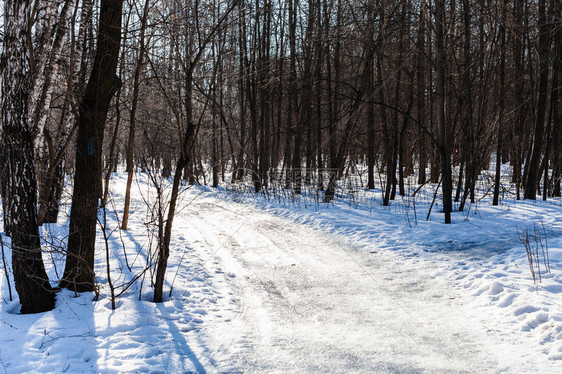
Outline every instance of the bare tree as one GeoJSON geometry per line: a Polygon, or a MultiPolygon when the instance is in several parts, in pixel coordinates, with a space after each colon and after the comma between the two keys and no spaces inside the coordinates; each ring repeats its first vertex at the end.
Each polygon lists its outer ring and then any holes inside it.
{"type": "Polygon", "coordinates": [[[496,172],[494,182],[493,205],[498,205],[499,201],[501,174],[501,170],[503,150],[505,103],[505,78],[506,52],[505,54],[506,44],[505,15],[506,7],[507,5],[504,0],[501,5],[500,34],[500,40],[501,48],[499,79],[500,79],[498,93],[498,127],[497,136],[496,159],[496,172]]]}
{"type": "Polygon", "coordinates": [[[547,16],[546,0],[539,0],[537,4],[538,8],[538,28],[539,32],[538,41],[539,75],[536,110],[532,146],[526,170],[525,187],[524,199],[536,199],[537,189],[540,175],[539,170],[545,130],[545,123],[548,89],[549,69],[550,31],[550,27],[547,16]]]}
{"type": "MultiPolygon", "coordinates": [[[[189,17],[189,13],[193,12],[196,16],[200,10],[198,3],[190,4],[182,10],[186,12],[185,19],[175,19],[182,25],[168,25],[169,30],[180,31],[184,32],[185,49],[179,49],[178,41],[182,39],[179,34],[174,35],[174,43],[173,47],[176,54],[176,61],[181,68],[183,75],[182,89],[184,94],[183,101],[184,118],[185,123],[180,127],[179,140],[180,144],[168,207],[165,221],[162,216],[161,228],[162,232],[159,238],[153,302],[163,302],[163,288],[170,250],[170,244],[174,219],[180,191],[180,185],[183,173],[193,161],[198,131],[201,124],[194,119],[194,74],[196,70],[216,35],[225,25],[230,14],[237,6],[238,0],[233,0],[206,30],[200,29],[196,19],[189,17]]],[[[154,64],[150,61],[159,86],[168,103],[173,105],[167,87],[157,73],[154,64]]],[[[177,121],[182,119],[176,107],[174,110],[177,114],[177,121]]],[[[207,94],[205,108],[207,106],[210,95],[207,94]]]]}
{"type": "Polygon", "coordinates": [[[445,23],[445,4],[444,0],[435,0],[435,24],[436,46],[436,73],[437,117],[439,136],[439,150],[442,172],[443,212],[445,216],[445,223],[451,223],[452,201],[452,190],[451,167],[446,134],[447,130],[445,120],[445,67],[444,44],[444,34],[443,30],[445,23]]]}
{"type": "Polygon", "coordinates": [[[33,313],[51,310],[54,306],[54,294],[44,267],[37,224],[36,203],[36,176],[34,166],[34,157],[33,138],[30,125],[28,109],[30,77],[29,52],[27,43],[30,14],[30,2],[26,0],[5,0],[4,5],[4,35],[2,57],[2,147],[3,151],[2,166],[3,203],[6,214],[4,219],[8,226],[12,241],[12,260],[15,284],[21,302],[21,313],[33,313]]]}
{"type": "Polygon", "coordinates": [[[97,48],[92,70],[85,92],[79,107],[78,122],[78,134],[76,151],[74,187],[70,219],[70,230],[66,264],[61,286],[81,292],[94,290],[94,259],[98,201],[102,195],[101,185],[102,169],[102,148],[105,123],[110,102],[118,88],[120,83],[116,75],[116,71],[120,49],[122,12],[123,0],[102,0],[100,8],[97,48]]]}
{"type": "Polygon", "coordinates": [[[145,38],[146,28],[148,17],[150,2],[149,0],[145,0],[141,18],[138,56],[136,61],[133,79],[133,94],[130,112],[129,131],[126,162],[128,175],[127,180],[124,206],[123,217],[121,227],[123,230],[127,230],[130,205],[130,196],[134,170],[133,156],[136,126],[136,118],[140,86],[140,79],[145,63],[146,43],[145,38]]]}

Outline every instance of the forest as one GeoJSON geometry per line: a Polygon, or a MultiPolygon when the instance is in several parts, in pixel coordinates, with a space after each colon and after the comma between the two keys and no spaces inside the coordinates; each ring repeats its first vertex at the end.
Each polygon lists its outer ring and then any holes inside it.
{"type": "MultiPolygon", "coordinates": [[[[233,190],[268,198],[276,195],[311,198],[317,206],[335,204],[349,197],[344,187],[353,180],[353,190],[372,192],[372,201],[384,208],[403,203],[426,191],[432,201],[428,212],[446,224],[454,223],[454,213],[469,211],[484,199],[493,207],[520,200],[560,202],[562,177],[562,110],[559,89],[562,85],[562,0],[121,0],[4,0],[0,22],[2,28],[0,162],[3,273],[11,273],[23,314],[53,310],[59,290],[99,294],[97,260],[107,256],[107,274],[113,310],[116,298],[147,274],[155,303],[167,301],[169,260],[178,234],[173,221],[183,207],[185,191],[192,187],[233,190]],[[155,191],[156,198],[142,196],[150,207],[154,252],[147,266],[119,291],[111,282],[109,237],[127,232],[138,194],[140,174],[155,191]],[[41,230],[66,216],[68,227],[62,250],[64,270],[53,282],[41,230]],[[112,199],[122,175],[124,194],[112,199]],[[117,228],[109,230],[107,215],[115,216],[117,228]],[[11,256],[11,271],[6,264],[5,245],[11,256]]],[[[542,234],[534,229],[537,247],[542,234]]]]}

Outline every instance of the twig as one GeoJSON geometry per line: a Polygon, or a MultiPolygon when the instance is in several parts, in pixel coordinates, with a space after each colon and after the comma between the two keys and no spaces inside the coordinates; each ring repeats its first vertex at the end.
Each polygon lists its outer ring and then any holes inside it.
{"type": "Polygon", "coordinates": [[[109,239],[106,231],[107,225],[107,214],[106,209],[104,204],[102,208],[103,214],[103,225],[98,216],[98,221],[101,227],[104,239],[106,251],[106,262],[107,272],[108,284],[110,288],[112,310],[115,310],[115,290],[111,278],[110,266],[109,243],[109,239]]]}
{"type": "Polygon", "coordinates": [[[1,248],[3,265],[6,278],[9,292],[9,295],[10,301],[13,301],[11,285],[9,277],[8,270],[5,258],[4,245],[2,235],[0,232],[0,244],[1,248]]]}
{"type": "Polygon", "coordinates": [[[119,218],[119,214],[117,213],[113,199],[109,199],[116,218],[118,226],[117,231],[118,229],[120,239],[122,246],[126,265],[130,273],[131,271],[132,273],[132,269],[130,265],[129,266],[128,258],[124,241],[122,236],[121,223],[119,218]]]}
{"type": "Polygon", "coordinates": [[[180,260],[178,265],[173,279],[170,287],[169,296],[170,298],[172,295],[172,293],[175,281],[181,267],[181,265],[185,256],[186,252],[185,250],[180,260]]]}
{"type": "Polygon", "coordinates": [[[517,228],[516,229],[520,240],[524,246],[525,247],[529,265],[532,277],[535,284],[536,284],[536,280],[533,263],[533,254],[532,250],[530,246],[529,237],[529,228],[527,227],[524,232],[522,237],[517,228]]]}
{"type": "Polygon", "coordinates": [[[519,238],[525,248],[530,269],[533,280],[538,290],[538,284],[542,283],[541,258],[542,254],[542,261],[544,265],[544,273],[550,273],[551,271],[549,261],[548,246],[546,230],[545,230],[544,225],[541,220],[542,228],[542,235],[536,224],[533,224],[533,238],[535,243],[533,248],[531,244],[530,235],[530,226],[526,227],[522,235],[517,231],[519,238]],[[537,284],[537,272],[538,274],[538,283],[537,284]],[[543,234],[544,236],[544,244],[543,241],[543,234]]]}
{"type": "Polygon", "coordinates": [[[428,221],[434,204],[436,199],[437,194],[442,181],[442,178],[440,178],[439,182],[435,190],[433,197],[433,199],[430,206],[426,219],[426,221],[428,221]]]}
{"type": "MultiPolygon", "coordinates": [[[[539,220],[541,224],[545,242],[545,246],[543,248],[543,259],[545,262],[545,267],[548,273],[551,271],[550,266],[549,256],[548,245],[548,241],[545,226],[541,216],[539,216],[539,220]]],[[[542,243],[541,241],[541,245],[542,247],[542,243]]]]}

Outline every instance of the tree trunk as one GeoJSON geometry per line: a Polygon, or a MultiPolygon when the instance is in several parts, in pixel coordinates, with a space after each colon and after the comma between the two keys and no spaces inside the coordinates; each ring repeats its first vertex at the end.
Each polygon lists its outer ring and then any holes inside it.
{"type": "Polygon", "coordinates": [[[439,138],[439,151],[441,164],[442,176],[443,210],[445,217],[445,223],[451,223],[452,201],[452,187],[451,172],[450,157],[448,153],[446,133],[445,112],[445,67],[443,26],[445,22],[445,5],[444,0],[436,0],[435,4],[436,12],[435,26],[436,34],[436,85],[437,107],[437,115],[439,138]]]}
{"type": "Polygon", "coordinates": [[[182,172],[187,165],[192,163],[192,156],[196,131],[196,127],[192,120],[193,67],[193,63],[190,63],[185,82],[186,94],[185,102],[186,108],[186,118],[187,124],[185,133],[182,140],[180,152],[175,171],[167,216],[165,223],[161,222],[160,227],[164,229],[160,236],[158,247],[158,256],[154,289],[153,302],[158,303],[163,302],[163,288],[170,250],[170,243],[177,202],[179,194],[179,188],[182,177],[182,172]]]}
{"type": "MultiPolygon", "coordinates": [[[[395,121],[396,130],[396,139],[398,166],[398,188],[400,196],[405,196],[404,173],[406,167],[405,156],[405,140],[408,122],[413,104],[414,95],[413,86],[413,73],[411,74],[406,70],[406,74],[408,74],[410,79],[409,85],[410,89],[407,95],[408,97],[408,104],[406,114],[402,119],[402,126],[398,127],[398,114],[395,121]]],[[[406,33],[410,28],[410,18],[406,15],[410,13],[410,11],[408,2],[403,4],[400,23],[401,23],[400,34],[399,49],[400,51],[409,49],[409,37],[406,37],[406,33]]],[[[400,98],[401,78],[401,68],[398,74],[398,78],[396,84],[396,107],[399,107],[400,98]]],[[[398,66],[403,66],[403,57],[401,52],[398,61],[398,66]]],[[[394,192],[396,189],[396,182],[394,186],[394,192]]]]}
{"type": "MultiPolygon", "coordinates": [[[[44,134],[48,150],[49,161],[49,165],[43,185],[39,190],[39,198],[38,221],[39,226],[45,223],[56,223],[58,215],[60,199],[62,195],[64,183],[64,169],[63,164],[69,138],[67,138],[65,143],[61,140],[59,144],[55,144],[47,128],[44,128],[44,134]]],[[[64,125],[66,109],[63,109],[60,126],[62,131],[64,125]]]]}
{"type": "MultiPolygon", "coordinates": [[[[522,145],[524,138],[525,106],[521,104],[517,106],[515,113],[515,122],[513,132],[514,143],[513,152],[513,178],[512,182],[515,183],[517,201],[520,199],[520,189],[522,182],[521,172],[523,147],[522,145]]],[[[519,27],[514,29],[513,42],[513,51],[514,67],[513,71],[514,93],[514,101],[517,103],[522,103],[525,101],[524,94],[524,81],[520,78],[524,75],[523,66],[523,35],[519,27]]],[[[523,0],[515,0],[513,4],[514,23],[521,26],[523,22],[523,0]]]]}
{"type": "Polygon", "coordinates": [[[299,0],[289,0],[289,43],[290,45],[289,98],[292,102],[292,109],[290,113],[292,123],[294,127],[294,134],[293,153],[291,166],[292,174],[293,189],[295,193],[300,194],[302,187],[301,152],[302,135],[304,127],[299,115],[298,110],[297,82],[296,61],[297,57],[296,53],[296,41],[297,43],[296,31],[298,19],[297,12],[299,0]]]}
{"type": "MultiPolygon", "coordinates": [[[[559,105],[560,91],[560,72],[562,61],[562,30],[559,26],[556,30],[555,39],[555,51],[554,68],[558,78],[553,88],[553,118],[552,141],[553,144],[552,165],[553,172],[552,177],[552,193],[553,197],[561,197],[562,157],[560,147],[561,133],[561,125],[559,105]]],[[[560,0],[557,0],[555,8],[559,15],[562,10],[562,5],[560,0]]]]}
{"type": "MultiPolygon", "coordinates": [[[[499,94],[495,97],[499,97],[498,112],[498,130],[497,137],[496,160],[496,171],[494,183],[493,205],[497,206],[499,204],[500,184],[502,159],[503,147],[503,139],[504,133],[503,128],[504,112],[505,100],[504,102],[505,92],[505,45],[506,37],[505,26],[500,22],[500,36],[501,40],[500,45],[501,50],[500,65],[500,71],[499,94]]],[[[505,13],[506,1],[502,5],[502,21],[505,20],[505,13]]]]}
{"type": "Polygon", "coordinates": [[[426,181],[426,171],[428,155],[427,144],[427,136],[424,131],[426,124],[425,101],[426,82],[425,75],[426,64],[425,63],[425,25],[426,19],[425,15],[426,7],[425,0],[422,0],[420,8],[420,17],[417,38],[417,44],[418,52],[416,56],[416,62],[417,110],[418,130],[418,145],[419,161],[418,184],[424,184],[426,181]]]}
{"type": "Polygon", "coordinates": [[[337,0],[337,20],[335,34],[336,32],[334,51],[333,74],[332,70],[330,42],[331,38],[330,29],[330,10],[326,0],[324,0],[324,22],[325,24],[324,31],[326,43],[325,50],[327,76],[328,116],[328,128],[330,163],[330,167],[328,171],[328,185],[325,193],[323,202],[328,203],[334,199],[337,182],[339,163],[337,148],[337,135],[338,121],[335,117],[339,107],[339,98],[338,96],[340,83],[341,63],[340,59],[341,55],[341,32],[340,28],[342,20],[342,7],[341,0],[337,0]],[[335,82],[332,88],[332,81],[335,82]]]}
{"type": "Polygon", "coordinates": [[[21,304],[21,313],[37,313],[54,309],[54,294],[43,264],[37,220],[37,199],[36,195],[37,187],[34,163],[33,136],[30,128],[28,108],[30,75],[29,66],[29,56],[27,42],[30,13],[30,3],[26,0],[5,0],[4,5],[4,26],[2,62],[2,147],[3,151],[2,168],[3,203],[6,214],[4,219],[8,224],[12,241],[12,261],[15,284],[21,304]]]}
{"type": "MultiPolygon", "coordinates": [[[[118,156],[116,153],[117,143],[121,128],[122,117],[121,110],[121,99],[123,92],[123,87],[120,86],[115,95],[115,123],[112,136],[110,143],[108,161],[105,170],[104,191],[101,205],[105,207],[108,199],[111,177],[113,170],[117,168],[118,160],[118,156]]],[[[127,49],[122,49],[119,65],[119,71],[118,76],[121,81],[125,73],[125,66],[127,49]]],[[[127,40],[129,33],[129,25],[131,18],[132,12],[129,13],[125,20],[123,36],[123,45],[127,45],[127,40]]]]}
{"type": "Polygon", "coordinates": [[[271,145],[270,141],[271,135],[271,122],[270,103],[271,91],[269,87],[270,69],[270,60],[271,20],[272,16],[271,1],[266,0],[264,3],[260,48],[259,65],[260,69],[259,78],[260,82],[259,87],[261,108],[260,121],[260,144],[259,167],[259,176],[263,187],[268,187],[268,171],[270,167],[270,159],[271,145]]]}
{"type": "MultiPolygon", "coordinates": [[[[476,159],[473,116],[473,94],[471,68],[473,62],[471,56],[471,40],[472,34],[471,25],[472,13],[469,0],[463,0],[463,15],[464,37],[463,58],[464,56],[462,80],[463,89],[460,95],[460,110],[463,116],[462,125],[462,144],[460,147],[464,164],[464,189],[459,207],[459,211],[463,211],[467,198],[473,187],[473,181],[476,174],[476,159]]],[[[459,178],[459,185],[462,185],[463,180],[459,178]]]]}
{"type": "Polygon", "coordinates": [[[320,0],[318,0],[316,7],[317,14],[316,47],[316,56],[317,58],[315,71],[316,83],[316,152],[317,180],[317,187],[319,191],[324,190],[324,173],[323,148],[322,144],[323,138],[322,94],[323,86],[322,82],[323,74],[323,43],[322,38],[323,34],[322,25],[322,9],[320,0]]]}
{"type": "Polygon", "coordinates": [[[121,35],[121,24],[123,0],[101,0],[97,49],[91,74],[83,98],[79,107],[78,122],[78,131],[75,166],[76,170],[71,212],[66,265],[61,286],[79,292],[94,291],[94,260],[97,214],[98,201],[101,196],[102,157],[102,148],[105,123],[110,102],[120,83],[115,75],[119,54],[121,35]]]}
{"type": "Polygon", "coordinates": [[[245,86],[247,77],[246,64],[247,58],[246,41],[246,26],[245,1],[243,0],[239,0],[238,11],[239,20],[238,24],[239,62],[238,94],[239,100],[240,124],[240,145],[237,161],[237,168],[233,173],[233,181],[241,181],[246,174],[245,166],[246,138],[246,117],[247,113],[246,106],[246,91],[245,86]]]}
{"type": "Polygon", "coordinates": [[[367,28],[365,44],[366,51],[365,55],[366,63],[366,93],[368,100],[366,111],[367,131],[367,162],[368,174],[367,189],[375,189],[374,167],[375,169],[375,110],[374,97],[375,93],[374,84],[374,75],[375,43],[375,24],[376,12],[374,0],[370,0],[367,4],[367,28]]]}
{"type": "MultiPolygon", "coordinates": [[[[75,0],[65,0],[63,4],[57,25],[51,50],[47,52],[44,61],[45,66],[38,70],[43,74],[36,76],[33,89],[34,95],[31,101],[32,105],[30,112],[33,127],[37,134],[42,134],[44,128],[47,122],[49,110],[51,105],[53,90],[54,89],[53,80],[57,70],[63,49],[64,41],[64,37],[66,34],[69,15],[72,12],[75,0]]],[[[48,46],[52,41],[48,40],[48,46]]]]}
{"type": "Polygon", "coordinates": [[[61,197],[63,192],[64,182],[64,160],[56,165],[50,184],[49,195],[47,200],[45,214],[42,223],[57,223],[58,216],[61,197]]]}
{"type": "Polygon", "coordinates": [[[526,178],[524,198],[527,199],[535,200],[536,196],[542,150],[544,134],[545,121],[549,72],[549,59],[550,29],[547,21],[546,12],[546,5],[544,0],[538,0],[538,11],[539,43],[538,47],[539,65],[539,70],[538,95],[536,109],[535,124],[533,140],[531,151],[531,156],[528,162],[527,174],[526,178]]]}

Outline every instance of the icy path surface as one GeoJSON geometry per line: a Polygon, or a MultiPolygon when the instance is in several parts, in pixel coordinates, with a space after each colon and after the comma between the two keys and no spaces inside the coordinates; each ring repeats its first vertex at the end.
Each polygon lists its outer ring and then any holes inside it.
{"type": "Polygon", "coordinates": [[[219,364],[222,356],[242,372],[398,372],[402,373],[435,372],[496,372],[497,359],[486,342],[486,330],[467,314],[462,302],[448,286],[428,275],[421,267],[411,268],[382,253],[361,252],[345,244],[337,238],[248,206],[238,206],[213,198],[195,200],[190,208],[190,223],[204,245],[215,249],[214,256],[228,275],[239,301],[231,321],[217,326],[213,333],[211,346],[221,345],[215,361],[219,364]]]}

